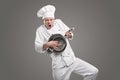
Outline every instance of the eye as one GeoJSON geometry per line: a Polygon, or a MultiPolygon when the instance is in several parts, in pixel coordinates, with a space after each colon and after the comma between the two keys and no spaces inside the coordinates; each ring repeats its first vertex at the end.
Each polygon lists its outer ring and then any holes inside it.
{"type": "Polygon", "coordinates": [[[46,19],[45,22],[46,20],[46,22],[50,20],[46,19]]]}
{"type": "Polygon", "coordinates": [[[53,21],[53,19],[50,19],[50,21],[53,21]]]}

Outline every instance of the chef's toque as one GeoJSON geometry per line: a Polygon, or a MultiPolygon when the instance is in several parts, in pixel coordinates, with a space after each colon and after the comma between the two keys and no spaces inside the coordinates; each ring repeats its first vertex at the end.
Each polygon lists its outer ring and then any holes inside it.
{"type": "Polygon", "coordinates": [[[52,5],[47,5],[43,7],[37,12],[37,16],[39,17],[43,17],[41,18],[43,19],[47,17],[50,17],[55,18],[54,14],[55,12],[55,7],[52,5]]]}

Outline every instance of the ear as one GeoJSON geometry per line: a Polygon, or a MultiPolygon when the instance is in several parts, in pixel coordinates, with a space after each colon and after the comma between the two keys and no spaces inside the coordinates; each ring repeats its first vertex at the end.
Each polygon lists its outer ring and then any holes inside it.
{"type": "Polygon", "coordinates": [[[45,19],[43,19],[43,23],[45,24],[45,19]]]}

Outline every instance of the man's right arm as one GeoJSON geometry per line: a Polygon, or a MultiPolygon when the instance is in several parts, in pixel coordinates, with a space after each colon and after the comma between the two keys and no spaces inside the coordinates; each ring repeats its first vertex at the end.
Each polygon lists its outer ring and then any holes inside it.
{"type": "Polygon", "coordinates": [[[39,53],[45,53],[45,50],[43,48],[44,43],[45,45],[44,38],[41,31],[40,32],[38,28],[36,31],[35,44],[35,51],[39,53]]]}
{"type": "Polygon", "coordinates": [[[56,41],[44,42],[44,38],[41,32],[42,31],[37,30],[36,32],[35,43],[35,51],[39,53],[45,53],[48,48],[51,47],[55,48],[55,47],[59,46],[58,41],[56,41]]]}

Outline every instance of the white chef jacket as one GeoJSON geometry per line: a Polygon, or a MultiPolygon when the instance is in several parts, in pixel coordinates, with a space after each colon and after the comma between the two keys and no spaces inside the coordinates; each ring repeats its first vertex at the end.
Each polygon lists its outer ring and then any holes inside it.
{"type": "MultiPolygon", "coordinates": [[[[46,25],[42,25],[39,27],[38,28],[36,31],[35,46],[35,50],[39,53],[47,53],[47,51],[45,50],[43,50],[43,44],[47,42],[48,42],[49,38],[52,34],[54,34],[58,33],[63,35],[64,36],[66,31],[70,30],[69,29],[60,19],[56,19],[57,20],[54,20],[53,26],[51,29],[47,29],[45,26],[46,25]]],[[[59,54],[60,55],[55,55],[54,53],[50,54],[50,55],[52,59],[52,67],[55,68],[65,67],[66,66],[70,66],[75,60],[76,59],[73,51],[67,38],[66,37],[67,45],[64,51],[59,54]]],[[[73,32],[72,34],[72,39],[73,37],[73,32]]]]}

